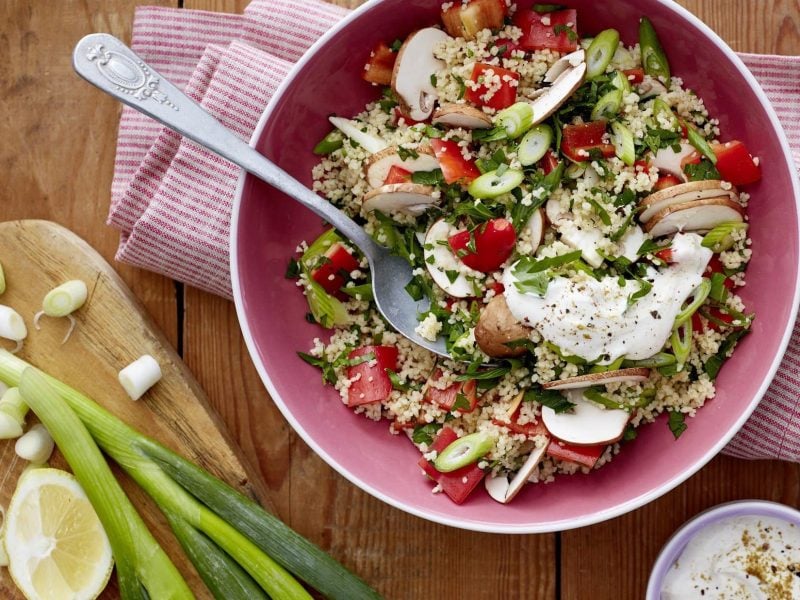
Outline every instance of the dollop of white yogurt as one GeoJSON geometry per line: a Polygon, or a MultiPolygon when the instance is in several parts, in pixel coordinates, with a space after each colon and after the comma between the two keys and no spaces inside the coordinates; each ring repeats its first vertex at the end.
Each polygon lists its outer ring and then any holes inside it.
{"type": "Polygon", "coordinates": [[[545,339],[556,345],[566,354],[575,355],[590,361],[612,362],[622,356],[631,359],[644,359],[652,356],[661,350],[672,332],[674,321],[685,301],[699,285],[712,254],[711,250],[701,245],[702,237],[693,233],[680,233],[674,236],[672,244],[672,264],[662,270],[650,269],[646,279],[652,283],[652,290],[629,307],[629,297],[641,288],[637,281],[628,281],[621,287],[617,277],[605,277],[599,281],[589,276],[568,278],[559,276],[552,279],[543,298],[534,293],[520,292],[515,285],[514,264],[505,269],[503,278],[506,300],[511,313],[521,322],[538,330],[545,339]]]}
{"type": "Polygon", "coordinates": [[[766,600],[800,598],[800,529],[791,522],[769,517],[747,516],[726,519],[708,526],[691,539],[665,577],[661,592],[661,600],[708,600],[712,598],[766,600]]]}

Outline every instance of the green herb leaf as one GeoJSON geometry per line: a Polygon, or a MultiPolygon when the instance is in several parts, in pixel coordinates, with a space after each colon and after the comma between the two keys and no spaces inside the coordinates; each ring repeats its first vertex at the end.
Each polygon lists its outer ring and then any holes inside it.
{"type": "Polygon", "coordinates": [[[402,46],[403,42],[401,39],[395,39],[390,46],[390,49],[394,52],[399,52],[402,46]]]}
{"type": "Polygon", "coordinates": [[[438,432],[442,427],[442,425],[437,423],[431,423],[415,427],[412,434],[412,441],[417,444],[425,444],[429,446],[432,444],[435,437],[438,432]]]}
{"type": "Polygon", "coordinates": [[[411,174],[411,179],[413,183],[422,185],[435,186],[439,186],[445,182],[441,168],[430,171],[416,171],[411,174]]]}
{"type": "Polygon", "coordinates": [[[456,398],[452,408],[453,411],[458,410],[465,411],[469,411],[471,407],[471,404],[467,396],[460,391],[456,394],[456,398]]]}
{"type": "Polygon", "coordinates": [[[295,279],[299,278],[301,272],[301,268],[299,262],[293,258],[290,258],[285,274],[285,279],[295,279]]]}
{"type": "Polygon", "coordinates": [[[403,383],[395,372],[390,369],[386,369],[385,371],[390,380],[392,384],[393,389],[401,391],[408,391],[412,386],[408,383],[403,383]]]}
{"type": "Polygon", "coordinates": [[[576,405],[571,402],[560,392],[553,390],[546,390],[539,388],[531,388],[526,390],[523,396],[523,401],[536,402],[551,409],[557,414],[569,411],[576,405]]]}
{"type": "Polygon", "coordinates": [[[553,31],[556,36],[565,33],[570,41],[578,41],[578,34],[573,28],[568,26],[564,24],[558,24],[554,26],[553,31]]]}
{"type": "Polygon", "coordinates": [[[419,158],[419,153],[415,150],[406,148],[399,146],[397,150],[397,154],[402,161],[406,161],[410,158],[417,159],[419,158]]]}
{"type": "Polygon", "coordinates": [[[687,428],[685,421],[685,417],[684,413],[670,410],[668,413],[668,426],[675,439],[678,439],[687,428]]]}
{"type": "Polygon", "coordinates": [[[373,289],[371,283],[364,284],[348,287],[349,286],[342,287],[340,291],[353,298],[360,297],[361,300],[371,301],[373,298],[373,289]]]}
{"type": "Polygon", "coordinates": [[[636,277],[638,278],[634,278],[639,282],[640,286],[639,290],[630,295],[628,299],[628,308],[634,304],[639,300],[647,295],[652,290],[653,284],[643,279],[636,277]]]}
{"type": "Polygon", "coordinates": [[[654,254],[659,251],[670,247],[671,243],[669,242],[662,244],[660,244],[654,240],[650,239],[646,239],[637,251],[637,256],[643,256],[649,254],[654,254]]]}
{"type": "Polygon", "coordinates": [[[520,293],[534,293],[543,297],[546,292],[550,277],[546,272],[550,269],[566,265],[579,259],[582,251],[578,250],[566,254],[539,260],[528,256],[522,257],[515,265],[512,272],[517,281],[513,282],[520,293]]]}
{"type": "Polygon", "coordinates": [[[685,165],[684,172],[689,180],[690,181],[713,180],[718,180],[722,179],[721,175],[714,165],[708,159],[702,159],[699,163],[695,164],[690,163],[685,165]]]}
{"type": "Polygon", "coordinates": [[[562,5],[558,4],[535,4],[532,6],[532,10],[540,14],[558,11],[566,8],[562,5]]]}
{"type": "Polygon", "coordinates": [[[610,410],[626,410],[630,408],[612,400],[606,396],[597,388],[589,388],[584,391],[584,397],[610,410]]]}
{"type": "Polygon", "coordinates": [[[409,295],[413,300],[418,301],[422,300],[426,296],[430,298],[432,295],[432,289],[422,275],[415,275],[404,288],[409,295]]]}
{"type": "Polygon", "coordinates": [[[497,379],[506,375],[510,370],[510,366],[499,366],[486,370],[470,372],[468,371],[453,378],[454,381],[465,381],[474,380],[478,381],[485,380],[497,379]]]}

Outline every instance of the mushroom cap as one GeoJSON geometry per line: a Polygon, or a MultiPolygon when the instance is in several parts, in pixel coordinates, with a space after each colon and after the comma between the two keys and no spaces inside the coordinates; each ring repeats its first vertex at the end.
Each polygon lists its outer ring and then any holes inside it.
{"type": "Polygon", "coordinates": [[[446,64],[434,56],[434,49],[436,45],[451,38],[448,34],[437,28],[427,27],[410,34],[401,47],[395,62],[392,77],[392,88],[400,104],[403,113],[415,121],[424,121],[431,115],[438,95],[430,77],[445,68],[446,64]]]}
{"type": "Polygon", "coordinates": [[[683,171],[682,164],[683,160],[695,152],[694,147],[687,142],[680,142],[680,152],[674,152],[671,146],[659,149],[651,158],[649,162],[649,166],[658,168],[660,172],[665,171],[679,177],[685,181],[686,177],[683,171]]]}
{"type": "Polygon", "coordinates": [[[531,330],[516,319],[510,311],[503,295],[497,295],[484,307],[475,328],[475,336],[476,342],[483,352],[492,357],[498,358],[518,356],[524,354],[527,350],[523,347],[510,348],[504,344],[513,341],[528,338],[531,330]]]}
{"type": "Polygon", "coordinates": [[[439,200],[433,196],[434,188],[422,185],[410,183],[400,183],[381,186],[371,191],[364,196],[362,203],[362,209],[365,213],[378,210],[384,213],[401,212],[415,216],[423,213],[427,208],[436,204],[439,200]]]}
{"type": "Polygon", "coordinates": [[[542,445],[534,447],[533,449],[523,464],[509,483],[506,493],[504,503],[510,502],[522,489],[544,456],[549,445],[546,443],[542,445]]]}
{"type": "Polygon", "coordinates": [[[638,205],[640,212],[639,218],[642,223],[649,221],[655,214],[672,205],[703,199],[728,196],[732,201],[738,197],[738,191],[732,184],[726,189],[722,187],[723,182],[718,180],[703,180],[671,186],[647,196],[640,201],[638,205]]]}
{"type": "Polygon", "coordinates": [[[487,129],[493,126],[492,119],[482,111],[469,105],[463,104],[446,103],[442,105],[433,113],[432,124],[441,124],[450,127],[454,127],[468,129],[487,129]]]}
{"type": "Polygon", "coordinates": [[[548,431],[556,438],[564,442],[576,445],[590,445],[609,444],[618,441],[622,436],[630,416],[628,412],[620,409],[606,409],[584,399],[582,390],[575,390],[567,393],[567,397],[575,405],[570,412],[555,413],[553,409],[546,407],[542,407],[542,420],[548,431]]]}
{"type": "Polygon", "coordinates": [[[544,211],[540,207],[531,216],[526,225],[526,228],[530,236],[531,246],[531,255],[535,252],[544,239],[545,222],[544,211]]]}
{"type": "Polygon", "coordinates": [[[417,157],[410,156],[406,159],[401,158],[398,147],[391,146],[369,156],[364,164],[365,173],[368,184],[373,188],[381,187],[386,179],[392,166],[397,166],[411,172],[422,171],[429,171],[439,168],[439,162],[430,146],[425,145],[416,149],[417,157]]]}
{"type": "Polygon", "coordinates": [[[738,204],[727,197],[703,198],[702,199],[669,206],[656,213],[644,226],[645,230],[654,237],[659,237],[682,231],[709,231],[721,223],[730,222],[742,222],[744,218],[744,209],[738,204]]]}
{"type": "Polygon", "coordinates": [[[543,121],[559,108],[581,85],[585,77],[587,68],[585,62],[581,62],[577,67],[570,67],[560,74],[550,87],[546,88],[546,92],[540,94],[531,102],[534,112],[533,125],[537,124],[543,121]]]}
{"type": "Polygon", "coordinates": [[[447,242],[450,236],[458,232],[457,228],[448,223],[443,219],[439,219],[428,229],[423,246],[424,261],[427,269],[437,286],[449,295],[458,298],[464,298],[474,294],[473,286],[461,271],[464,267],[457,258],[448,245],[439,242],[447,242]],[[447,274],[448,271],[456,271],[458,274],[452,282],[447,274]]]}
{"type": "Polygon", "coordinates": [[[546,83],[552,83],[558,79],[567,69],[577,67],[582,63],[585,62],[585,51],[583,48],[579,48],[578,50],[560,57],[548,70],[545,74],[543,81],[546,83]]]}
{"type": "Polygon", "coordinates": [[[647,380],[651,371],[646,368],[628,368],[598,373],[592,373],[542,384],[543,389],[558,390],[577,389],[617,382],[639,382],[647,380]]]}

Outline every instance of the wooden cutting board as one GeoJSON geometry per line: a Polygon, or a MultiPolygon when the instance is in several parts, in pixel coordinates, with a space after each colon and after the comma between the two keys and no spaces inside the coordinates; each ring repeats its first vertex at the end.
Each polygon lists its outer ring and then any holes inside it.
{"type": "MultiPolygon", "coordinates": [[[[261,479],[246,466],[219,419],[211,410],[202,389],[132,293],[108,263],[82,239],[56,223],[38,220],[0,222],[0,261],[5,272],[7,290],[0,298],[0,303],[13,307],[25,319],[29,332],[20,356],[34,365],[83,392],[130,425],[188,458],[258,501],[267,497],[261,479]],[[52,287],[71,279],[82,279],[90,290],[86,304],[75,313],[78,324],[70,339],[61,346],[61,341],[69,326],[68,320],[43,317],[38,332],[33,326],[33,316],[41,307],[43,297],[52,287]],[[136,403],[129,399],[117,380],[118,371],[143,354],[153,355],[162,367],[163,378],[136,403]]],[[[127,493],[156,537],[184,575],[199,598],[211,598],[191,564],[185,557],[158,509],[135,484],[115,468],[127,493]]],[[[7,507],[18,477],[27,463],[16,456],[13,441],[0,441],[0,506],[7,507]]],[[[22,598],[5,569],[0,568],[0,598],[7,600],[22,598]]],[[[100,598],[117,598],[116,575],[100,598]]],[[[66,464],[56,452],[50,462],[51,467],[66,468],[66,464]]],[[[13,343],[0,339],[2,346],[11,350],[13,343]]],[[[29,413],[28,424],[36,419],[29,413]]]]}

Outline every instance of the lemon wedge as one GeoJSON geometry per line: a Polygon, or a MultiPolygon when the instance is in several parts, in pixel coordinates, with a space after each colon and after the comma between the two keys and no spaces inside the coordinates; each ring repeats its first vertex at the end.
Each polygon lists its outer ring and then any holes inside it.
{"type": "Polygon", "coordinates": [[[5,547],[9,558],[9,571],[13,580],[28,600],[94,600],[107,585],[113,566],[111,546],[99,520],[85,493],[73,475],[64,471],[50,468],[38,468],[26,472],[21,476],[6,515],[5,547]]]}

